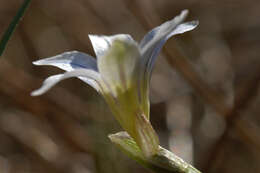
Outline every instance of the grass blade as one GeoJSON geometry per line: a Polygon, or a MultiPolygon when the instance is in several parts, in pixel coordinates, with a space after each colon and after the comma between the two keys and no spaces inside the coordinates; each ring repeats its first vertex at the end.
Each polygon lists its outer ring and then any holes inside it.
{"type": "Polygon", "coordinates": [[[23,4],[21,6],[16,14],[9,25],[2,38],[1,37],[0,46],[0,55],[1,57],[3,53],[9,40],[17,25],[23,16],[31,1],[32,0],[24,0],[23,4]]]}

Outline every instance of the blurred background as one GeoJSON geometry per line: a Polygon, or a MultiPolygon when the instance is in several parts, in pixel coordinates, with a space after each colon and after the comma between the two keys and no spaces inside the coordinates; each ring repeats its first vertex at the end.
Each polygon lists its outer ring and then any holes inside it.
{"type": "MultiPolygon", "coordinates": [[[[205,173],[245,173],[253,173],[260,172],[260,106],[259,82],[260,78],[260,0],[221,0],[217,1],[209,0],[109,0],[33,0],[27,12],[7,46],[5,53],[0,60],[0,173],[117,173],[121,172],[150,173],[151,171],[143,168],[135,162],[127,157],[108,140],[107,135],[121,130],[101,97],[91,88],[79,80],[75,79],[65,80],[46,94],[39,97],[30,97],[30,91],[39,88],[43,80],[50,75],[63,72],[55,67],[36,67],[32,65],[32,61],[51,56],[72,50],[79,50],[95,56],[87,34],[101,34],[108,35],[120,33],[131,34],[135,40],[140,41],[147,31],[179,14],[182,9],[190,9],[189,20],[200,20],[200,25],[194,31],[172,38],[167,42],[156,63],[151,82],[151,121],[159,135],[161,144],[205,173]]],[[[0,0],[0,35],[1,37],[23,1],[19,0],[0,0]]]]}

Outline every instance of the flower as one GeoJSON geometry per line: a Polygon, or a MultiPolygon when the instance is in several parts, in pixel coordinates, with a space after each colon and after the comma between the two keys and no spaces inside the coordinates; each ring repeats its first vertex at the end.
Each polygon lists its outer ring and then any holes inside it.
{"type": "Polygon", "coordinates": [[[180,15],[169,21],[155,28],[145,35],[139,44],[130,37],[132,36],[125,34],[121,34],[109,36],[88,35],[91,40],[97,59],[95,59],[89,55],[81,52],[76,51],[66,52],[56,56],[36,61],[32,64],[39,65],[52,65],[67,71],[66,73],[51,76],[44,81],[41,88],[32,92],[31,95],[36,96],[44,93],[56,84],[62,80],[73,77],[77,77],[95,89],[103,96],[119,123],[136,142],[145,156],[149,157],[157,153],[159,142],[157,135],[150,123],[149,118],[149,83],[155,60],[165,42],[173,35],[180,34],[193,29],[198,25],[198,21],[194,21],[183,23],[189,11],[183,10],[180,15]]]}

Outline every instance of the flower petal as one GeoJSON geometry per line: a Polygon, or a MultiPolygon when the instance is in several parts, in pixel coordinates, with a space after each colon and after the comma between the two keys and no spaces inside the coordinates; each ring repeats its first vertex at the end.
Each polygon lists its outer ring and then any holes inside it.
{"type": "Polygon", "coordinates": [[[186,22],[179,25],[173,30],[175,31],[172,31],[168,36],[167,34],[167,38],[168,40],[171,36],[184,33],[188,31],[190,31],[197,27],[199,23],[198,21],[188,21],[190,22],[186,22]]]}
{"type": "Polygon", "coordinates": [[[75,51],[71,51],[69,52],[65,52],[59,55],[58,55],[48,58],[43,59],[33,62],[34,65],[48,65],[55,66],[62,69],[66,71],[71,71],[75,69],[81,68],[90,69],[96,71],[97,71],[97,64],[95,59],[91,56],[87,54],[81,52],[75,51]]]}
{"type": "Polygon", "coordinates": [[[111,46],[113,41],[116,40],[128,40],[132,41],[133,40],[131,36],[127,34],[118,34],[116,35],[109,36],[99,35],[89,35],[90,40],[92,44],[94,50],[96,54],[97,58],[102,57],[105,53],[111,46]]]}
{"type": "Polygon", "coordinates": [[[98,69],[102,78],[111,90],[116,97],[116,95],[117,89],[121,89],[123,91],[134,84],[134,78],[137,79],[136,74],[135,75],[140,58],[140,54],[138,46],[136,42],[127,38],[123,38],[125,39],[115,39],[112,43],[110,48],[103,56],[98,59],[98,69]]]}
{"type": "Polygon", "coordinates": [[[31,95],[34,96],[42,95],[59,82],[65,79],[73,77],[77,77],[89,84],[91,86],[99,92],[101,92],[100,81],[100,74],[92,70],[82,69],[75,69],[77,70],[70,71],[63,74],[54,75],[47,78],[43,83],[42,87],[32,92],[31,95]]]}
{"type": "Polygon", "coordinates": [[[188,10],[183,10],[180,15],[177,16],[171,20],[164,23],[148,32],[141,41],[140,44],[140,48],[143,49],[150,49],[148,48],[155,44],[166,36],[173,31],[176,27],[178,25],[184,21],[188,14],[188,10]]]}
{"type": "Polygon", "coordinates": [[[164,23],[150,31],[149,33],[144,36],[139,45],[142,57],[141,62],[141,66],[143,70],[140,75],[140,83],[141,103],[145,102],[145,100],[149,98],[148,90],[150,78],[153,66],[156,59],[161,49],[164,44],[171,36],[189,31],[193,29],[198,25],[198,21],[194,21],[185,23],[182,23],[188,14],[188,10],[183,10],[180,15],[169,21],[164,23]]]}
{"type": "Polygon", "coordinates": [[[175,18],[170,21],[166,22],[150,31],[148,34],[146,34],[142,41],[141,41],[139,46],[142,54],[142,67],[146,70],[144,78],[148,77],[149,78],[150,78],[150,74],[152,70],[155,60],[164,44],[171,36],[189,31],[193,29],[198,25],[197,21],[188,22],[186,23],[182,23],[186,17],[188,13],[188,11],[187,10],[183,10],[180,15],[175,17],[175,18]]]}
{"type": "MultiPolygon", "coordinates": [[[[89,55],[81,52],[75,51],[71,51],[69,52],[65,52],[59,55],[58,55],[48,58],[43,59],[36,61],[33,62],[34,65],[49,65],[57,67],[66,71],[72,71],[76,69],[87,69],[97,73],[97,64],[96,59],[89,55]]],[[[90,85],[94,88],[96,88],[96,85],[94,80],[83,77],[77,77],[86,83],[90,85]]]]}

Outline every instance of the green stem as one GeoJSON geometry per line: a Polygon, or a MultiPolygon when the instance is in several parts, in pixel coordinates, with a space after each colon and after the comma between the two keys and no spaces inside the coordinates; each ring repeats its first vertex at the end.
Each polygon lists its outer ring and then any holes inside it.
{"type": "Polygon", "coordinates": [[[31,1],[32,0],[24,0],[23,4],[21,6],[13,19],[9,25],[2,38],[0,42],[0,55],[1,57],[9,40],[17,25],[23,16],[31,1]]]}
{"type": "Polygon", "coordinates": [[[171,152],[159,146],[159,150],[157,154],[152,156],[148,158],[143,155],[142,152],[133,139],[125,132],[120,132],[115,134],[109,135],[110,140],[117,146],[126,154],[131,158],[135,160],[142,165],[156,172],[165,173],[201,173],[201,172],[189,164],[184,161],[180,158],[171,152]]]}

